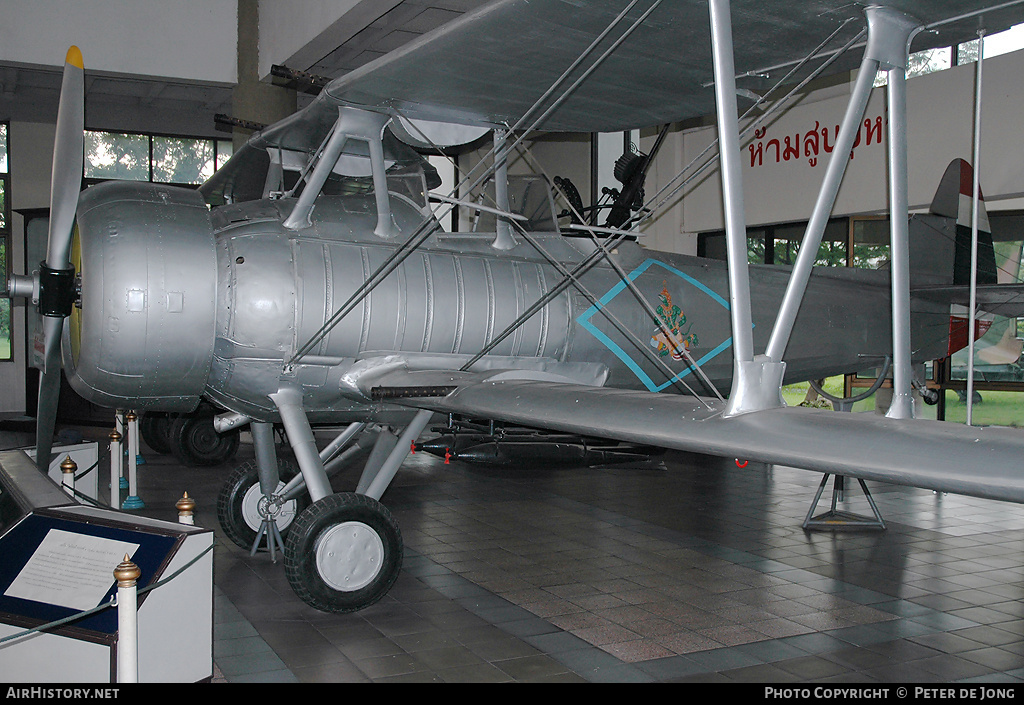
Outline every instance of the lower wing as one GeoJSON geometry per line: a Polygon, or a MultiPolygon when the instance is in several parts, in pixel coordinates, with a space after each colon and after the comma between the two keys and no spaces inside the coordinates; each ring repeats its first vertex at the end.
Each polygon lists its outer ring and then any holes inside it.
{"type": "Polygon", "coordinates": [[[439,372],[396,372],[379,379],[373,396],[414,408],[506,421],[511,423],[706,454],[791,466],[820,472],[1000,500],[1024,502],[1024,433],[1013,428],[975,427],[936,421],[890,419],[871,413],[845,413],[795,407],[766,410],[728,418],[722,417],[723,401],[529,379],[520,372],[453,373],[439,372]]]}

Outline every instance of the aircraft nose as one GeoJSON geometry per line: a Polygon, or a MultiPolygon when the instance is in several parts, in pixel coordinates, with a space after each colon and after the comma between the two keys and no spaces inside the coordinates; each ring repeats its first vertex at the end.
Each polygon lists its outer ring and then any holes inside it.
{"type": "Polygon", "coordinates": [[[212,366],[216,305],[216,254],[208,208],[200,195],[193,190],[148,183],[110,182],[89,188],[79,200],[78,233],[71,252],[78,275],[77,289],[79,304],[73,309],[71,325],[65,327],[64,364],[72,387],[86,399],[103,406],[122,406],[131,399],[131,408],[170,411],[192,410],[203,392],[212,366]]]}

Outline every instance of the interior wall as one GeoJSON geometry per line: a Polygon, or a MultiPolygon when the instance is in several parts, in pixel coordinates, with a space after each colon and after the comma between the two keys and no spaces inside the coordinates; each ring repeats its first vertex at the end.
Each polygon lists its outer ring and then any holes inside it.
{"type": "MultiPolygon", "coordinates": [[[[537,140],[524,141],[521,149],[515,149],[508,159],[509,174],[545,174],[552,179],[556,177],[568,178],[577,188],[585,205],[590,205],[590,157],[591,143],[589,134],[557,135],[545,136],[537,140]]],[[[492,140],[485,138],[473,149],[465,151],[457,157],[461,181],[473,181],[493,165],[492,140]],[[480,166],[481,159],[486,165],[480,166]]],[[[459,208],[459,230],[469,230],[472,226],[472,214],[468,208],[459,208]]],[[[559,213],[567,204],[556,196],[555,209],[559,213]]]]}
{"type": "MultiPolygon", "coordinates": [[[[804,220],[810,215],[828,157],[820,131],[827,130],[829,143],[834,143],[835,128],[841,121],[850,89],[844,95],[797,105],[741,143],[741,160],[747,223],[752,225],[804,220]],[[786,151],[787,142],[798,151],[786,151]]],[[[954,158],[972,159],[975,70],[974,63],[907,80],[909,202],[912,209],[928,207],[947,164],[954,158]]],[[[1020,138],[1020,116],[1024,110],[1024,98],[1019,88],[1019,77],[1024,69],[1024,51],[986,59],[983,68],[982,126],[980,170],[981,187],[990,211],[1024,194],[1024,142],[1020,138]]],[[[861,139],[839,190],[834,215],[874,214],[887,211],[886,171],[887,159],[885,88],[874,89],[865,117],[871,128],[862,127],[861,139]]],[[[695,245],[695,233],[723,229],[720,175],[716,163],[684,191],[680,229],[685,244],[695,245]]],[[[718,135],[715,127],[687,130],[683,142],[683,163],[695,157],[718,135]]]]}
{"type": "Polygon", "coordinates": [[[73,2],[62,0],[0,0],[0,61],[42,66],[62,66],[68,47],[73,44],[80,47],[88,70],[93,71],[224,83],[230,84],[236,81],[236,30],[237,0],[205,0],[201,3],[190,0],[80,0],[73,2]]]}

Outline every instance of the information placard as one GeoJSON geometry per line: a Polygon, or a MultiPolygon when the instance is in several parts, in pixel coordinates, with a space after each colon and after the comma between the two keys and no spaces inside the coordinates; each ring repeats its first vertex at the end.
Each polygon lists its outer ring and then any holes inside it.
{"type": "Polygon", "coordinates": [[[58,529],[50,529],[4,594],[6,596],[42,602],[83,611],[96,606],[111,588],[112,576],[110,566],[119,564],[126,554],[132,556],[140,544],[69,532],[58,529]]]}

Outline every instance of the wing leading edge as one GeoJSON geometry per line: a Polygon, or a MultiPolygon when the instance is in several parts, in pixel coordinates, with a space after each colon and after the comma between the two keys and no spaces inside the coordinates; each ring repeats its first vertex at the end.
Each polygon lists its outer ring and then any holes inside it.
{"type": "MultiPolygon", "coordinates": [[[[523,379],[494,379],[479,374],[475,380],[460,379],[445,396],[424,398],[406,397],[397,402],[406,406],[580,434],[604,436],[621,441],[802,468],[820,472],[1000,500],[1024,502],[1024,433],[1010,428],[986,428],[923,420],[899,420],[866,413],[842,413],[794,407],[766,410],[723,419],[723,401],[523,379]]],[[[388,386],[416,383],[395,377],[384,380],[388,386]]]]}

